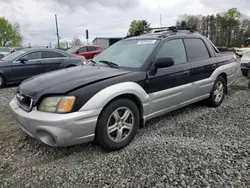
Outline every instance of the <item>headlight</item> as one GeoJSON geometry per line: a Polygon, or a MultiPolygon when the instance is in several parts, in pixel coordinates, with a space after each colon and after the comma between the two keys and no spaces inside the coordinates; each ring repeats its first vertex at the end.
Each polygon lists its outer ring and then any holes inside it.
{"type": "Polygon", "coordinates": [[[61,96],[57,96],[53,97],[48,97],[44,99],[43,100],[40,104],[38,108],[39,111],[47,112],[58,113],[66,113],[71,112],[72,109],[75,102],[75,97],[73,96],[67,96],[59,97],[61,96]]]}

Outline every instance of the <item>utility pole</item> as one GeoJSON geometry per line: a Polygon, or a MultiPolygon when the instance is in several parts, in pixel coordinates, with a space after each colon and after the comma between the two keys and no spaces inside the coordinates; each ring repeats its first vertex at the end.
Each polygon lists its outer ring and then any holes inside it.
{"type": "Polygon", "coordinates": [[[58,47],[60,50],[60,39],[59,35],[58,28],[57,15],[55,14],[56,28],[56,33],[57,37],[58,47]]]}
{"type": "Polygon", "coordinates": [[[52,43],[50,41],[50,48],[52,48],[52,43]]]}
{"type": "Polygon", "coordinates": [[[160,25],[162,28],[162,15],[160,15],[160,25]]]}

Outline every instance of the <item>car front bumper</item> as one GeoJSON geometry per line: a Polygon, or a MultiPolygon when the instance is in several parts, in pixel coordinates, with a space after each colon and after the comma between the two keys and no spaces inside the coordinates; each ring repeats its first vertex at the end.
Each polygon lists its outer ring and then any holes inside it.
{"type": "Polygon", "coordinates": [[[93,141],[95,134],[95,130],[98,117],[101,109],[97,109],[85,111],[81,111],[67,114],[58,114],[42,112],[38,111],[34,108],[31,112],[27,112],[20,108],[17,103],[15,97],[10,103],[11,112],[13,116],[18,123],[22,130],[32,137],[48,145],[56,147],[67,146],[78,144],[85,143],[93,141]]]}

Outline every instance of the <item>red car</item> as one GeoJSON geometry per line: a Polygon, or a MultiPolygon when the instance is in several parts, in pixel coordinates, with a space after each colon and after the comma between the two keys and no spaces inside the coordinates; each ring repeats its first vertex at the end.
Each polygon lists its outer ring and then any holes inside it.
{"type": "Polygon", "coordinates": [[[92,59],[97,55],[101,53],[104,50],[100,47],[92,45],[90,45],[86,46],[74,47],[66,51],[69,53],[76,54],[74,55],[84,56],[87,60],[92,59]]]}

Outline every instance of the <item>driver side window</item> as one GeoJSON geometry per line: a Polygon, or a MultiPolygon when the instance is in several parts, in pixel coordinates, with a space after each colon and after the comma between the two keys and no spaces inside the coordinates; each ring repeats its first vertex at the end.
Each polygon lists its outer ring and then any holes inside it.
{"type": "Polygon", "coordinates": [[[42,59],[42,52],[33,52],[31,53],[30,53],[22,57],[23,58],[27,58],[25,59],[31,60],[42,59]]]}
{"type": "Polygon", "coordinates": [[[168,41],[165,44],[164,43],[157,55],[157,58],[165,58],[172,57],[174,61],[174,65],[183,64],[181,63],[186,63],[187,61],[186,53],[184,45],[182,39],[177,39],[168,41]]]}

